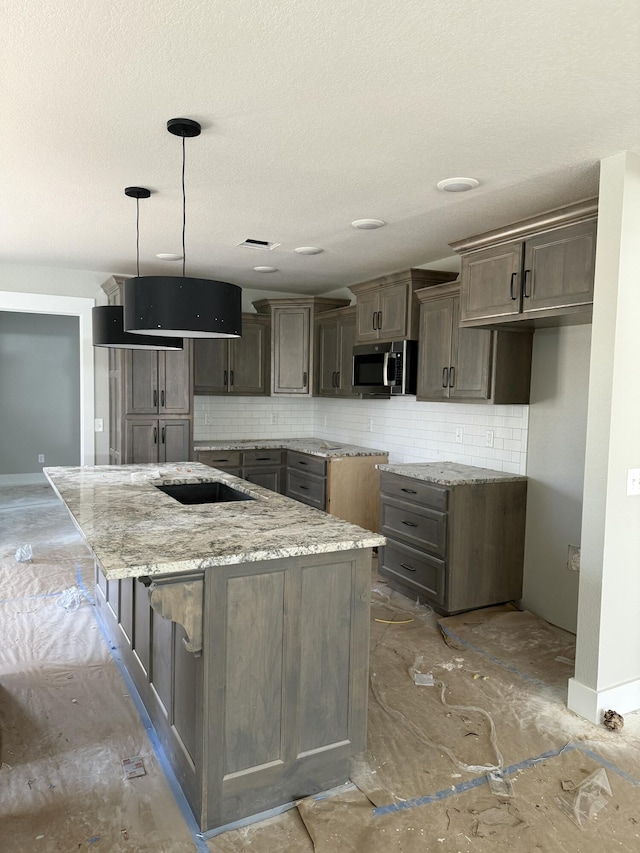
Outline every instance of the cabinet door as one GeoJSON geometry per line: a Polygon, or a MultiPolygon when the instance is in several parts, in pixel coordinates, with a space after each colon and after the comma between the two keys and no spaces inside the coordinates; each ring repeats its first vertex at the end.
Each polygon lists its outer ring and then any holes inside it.
{"type": "Polygon", "coordinates": [[[379,329],[378,336],[380,340],[395,340],[407,338],[408,320],[408,301],[410,297],[408,285],[401,283],[382,287],[379,294],[380,306],[380,312],[378,325],[379,329]]]}
{"type": "Polygon", "coordinates": [[[511,316],[520,313],[521,305],[521,289],[522,243],[516,242],[485,249],[463,256],[461,270],[461,320],[468,320],[511,316]]]}
{"type": "Polygon", "coordinates": [[[228,363],[229,341],[225,339],[194,339],[194,394],[211,395],[227,393],[228,384],[228,363]]]}
{"type": "Polygon", "coordinates": [[[526,241],[525,245],[523,283],[523,313],[546,309],[588,304],[593,301],[593,292],[596,240],[596,222],[592,220],[538,235],[526,241]]]}
{"type": "Polygon", "coordinates": [[[377,340],[379,336],[378,327],[378,313],[380,309],[379,296],[379,291],[376,289],[357,295],[356,309],[357,325],[357,338],[358,342],[364,342],[377,340]]]}
{"type": "Polygon", "coordinates": [[[353,377],[353,349],[356,339],[356,326],[355,313],[340,319],[337,328],[337,352],[338,356],[337,373],[337,385],[336,392],[339,397],[360,397],[360,394],[354,394],[352,381],[353,377]]]}
{"type": "Polygon", "coordinates": [[[176,351],[158,352],[159,398],[158,410],[160,414],[188,414],[191,409],[190,402],[191,386],[190,347],[189,340],[184,340],[184,350],[176,351]]]}
{"type": "Polygon", "coordinates": [[[126,414],[157,414],[159,401],[158,352],[147,350],[125,350],[126,414]]]}
{"type": "Polygon", "coordinates": [[[268,395],[267,367],[268,357],[267,345],[268,341],[268,329],[266,325],[243,320],[242,338],[230,341],[229,351],[229,392],[239,395],[268,395]]]}
{"type": "Polygon", "coordinates": [[[187,462],[191,456],[191,422],[187,419],[172,419],[170,420],[160,420],[158,424],[158,462],[187,462]]]}
{"type": "Polygon", "coordinates": [[[303,306],[275,308],[273,314],[273,361],[272,394],[309,395],[311,386],[309,374],[310,364],[311,308],[303,306]]]}
{"type": "Polygon", "coordinates": [[[459,328],[460,312],[460,299],[456,297],[452,301],[452,324],[451,367],[449,373],[449,399],[488,399],[491,394],[490,382],[493,332],[485,329],[459,328]]]}
{"type": "Polygon", "coordinates": [[[321,396],[336,396],[336,389],[337,369],[338,325],[335,320],[319,322],[316,327],[318,338],[318,358],[317,373],[318,379],[316,391],[321,396]]]}
{"type": "Polygon", "coordinates": [[[154,463],[159,461],[158,453],[159,441],[159,427],[157,418],[150,419],[144,418],[126,418],[125,433],[126,446],[124,464],[137,464],[154,463]]]}
{"type": "Polygon", "coordinates": [[[420,307],[420,328],[419,337],[420,341],[417,386],[417,399],[422,400],[443,400],[449,398],[449,375],[451,363],[452,326],[454,310],[454,300],[450,298],[442,298],[423,303],[420,307]]]}
{"type": "Polygon", "coordinates": [[[243,478],[247,481],[262,486],[275,492],[281,493],[283,490],[283,467],[280,465],[275,465],[262,468],[248,468],[244,469],[243,478]]]}

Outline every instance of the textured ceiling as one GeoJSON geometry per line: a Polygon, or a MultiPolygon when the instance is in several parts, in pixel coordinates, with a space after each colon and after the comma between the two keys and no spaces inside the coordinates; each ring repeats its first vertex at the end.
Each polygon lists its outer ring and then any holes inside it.
{"type": "Polygon", "coordinates": [[[124,196],[125,185],[147,185],[154,194],[140,205],[141,274],[180,274],[181,266],[156,260],[157,252],[181,252],[181,141],[165,131],[167,118],[194,117],[204,125],[201,137],[186,141],[187,229],[187,275],[224,279],[250,288],[317,293],[450,255],[449,242],[597,193],[598,160],[623,150],[640,151],[640,6],[636,0],[488,0],[480,3],[469,0],[323,0],[52,0],[0,0],[3,22],[0,31],[0,257],[1,261],[135,274],[135,201],[124,196]],[[461,175],[475,176],[482,184],[470,194],[443,194],[434,187],[439,179],[461,175]],[[355,231],[350,221],[367,217],[384,219],[389,225],[377,231],[355,231]],[[271,252],[237,247],[246,237],[281,243],[271,252]],[[325,252],[310,258],[292,251],[302,245],[320,246],[325,252]],[[267,275],[252,271],[260,263],[280,270],[267,275]]]}

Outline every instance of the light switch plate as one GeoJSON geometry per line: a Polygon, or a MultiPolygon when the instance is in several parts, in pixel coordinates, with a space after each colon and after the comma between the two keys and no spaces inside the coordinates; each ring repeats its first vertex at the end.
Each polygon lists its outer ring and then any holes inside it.
{"type": "Polygon", "coordinates": [[[635,496],[640,495],[640,468],[634,468],[632,469],[628,469],[627,484],[627,496],[635,496]]]}

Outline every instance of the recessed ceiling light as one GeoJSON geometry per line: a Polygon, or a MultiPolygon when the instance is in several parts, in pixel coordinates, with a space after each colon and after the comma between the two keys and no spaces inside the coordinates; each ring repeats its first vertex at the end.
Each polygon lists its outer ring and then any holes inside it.
{"type": "Polygon", "coordinates": [[[439,181],[436,186],[440,190],[447,192],[463,192],[471,190],[479,186],[479,181],[473,178],[463,177],[454,177],[439,181]]]}
{"type": "Polygon", "coordinates": [[[263,273],[272,273],[278,271],[278,269],[274,267],[270,266],[257,266],[253,268],[253,269],[258,272],[263,273]]]}
{"type": "Polygon", "coordinates": [[[386,224],[384,221],[377,219],[361,219],[353,221],[351,224],[355,228],[361,230],[371,230],[376,229],[382,227],[386,224]]]}
{"type": "Polygon", "coordinates": [[[318,254],[324,252],[321,248],[309,246],[301,246],[303,247],[298,247],[293,250],[297,253],[304,255],[313,255],[318,254]]]}
{"type": "Polygon", "coordinates": [[[174,253],[159,253],[155,256],[159,259],[166,261],[178,261],[183,259],[183,255],[174,253]]]}

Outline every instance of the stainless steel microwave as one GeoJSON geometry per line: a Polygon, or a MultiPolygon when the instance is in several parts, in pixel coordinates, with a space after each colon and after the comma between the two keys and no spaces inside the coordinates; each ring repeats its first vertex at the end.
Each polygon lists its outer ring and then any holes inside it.
{"type": "Polygon", "coordinates": [[[400,341],[375,343],[355,346],[353,350],[353,388],[355,392],[369,395],[387,397],[398,395],[416,393],[417,358],[417,341],[400,341]]]}

